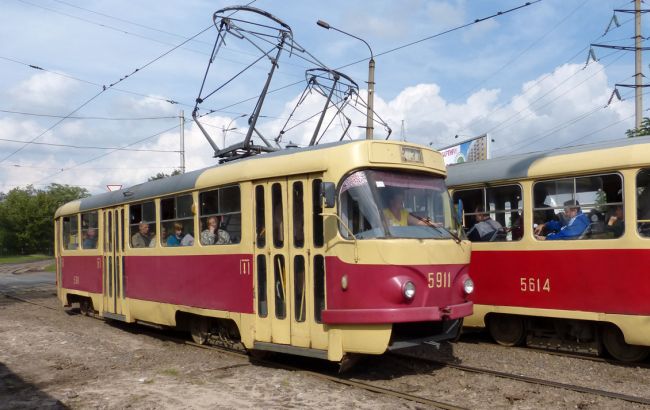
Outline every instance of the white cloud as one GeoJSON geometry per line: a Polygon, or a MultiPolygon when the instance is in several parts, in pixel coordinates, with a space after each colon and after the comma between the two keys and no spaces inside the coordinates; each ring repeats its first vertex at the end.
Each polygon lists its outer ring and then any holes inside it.
{"type": "MultiPolygon", "coordinates": [[[[52,110],[59,110],[67,106],[71,97],[78,89],[78,83],[73,80],[48,72],[38,72],[10,89],[8,93],[13,105],[17,108],[46,108],[52,110]]],[[[45,114],[57,114],[59,113],[50,111],[45,114]]]]}

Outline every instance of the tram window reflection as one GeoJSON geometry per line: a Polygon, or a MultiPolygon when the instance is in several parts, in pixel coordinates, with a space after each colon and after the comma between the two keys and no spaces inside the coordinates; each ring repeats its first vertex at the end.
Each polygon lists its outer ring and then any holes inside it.
{"type": "Polygon", "coordinates": [[[622,177],[618,174],[596,175],[538,182],[534,186],[534,218],[535,228],[538,239],[613,239],[622,236],[624,231],[624,219],[623,188],[622,177]],[[585,220],[585,228],[578,231],[571,229],[576,219],[585,220]],[[577,206],[567,208],[564,204],[573,204],[577,206]],[[572,210],[577,212],[569,213],[567,209],[572,210]],[[562,231],[569,232],[563,236],[562,231]]]}
{"type": "Polygon", "coordinates": [[[258,248],[264,248],[266,244],[265,214],[265,209],[264,186],[258,185],[255,189],[255,205],[256,227],[256,243],[258,248]]]}
{"type": "Polygon", "coordinates": [[[638,174],[636,179],[637,207],[637,220],[638,226],[637,228],[640,235],[644,237],[650,237],[650,169],[643,169],[638,174]]]}
{"type": "Polygon", "coordinates": [[[283,255],[275,255],[273,260],[274,270],[274,284],[275,306],[275,314],[277,319],[286,319],[286,286],[287,280],[285,266],[285,260],[283,255]]]}
{"type": "Polygon", "coordinates": [[[293,226],[293,243],[296,248],[302,248],[304,245],[304,216],[303,193],[303,186],[302,182],[298,181],[292,184],[293,226]]]}
{"type": "Polygon", "coordinates": [[[74,250],[78,249],[79,244],[78,225],[78,216],[76,215],[74,216],[69,216],[63,218],[62,242],[64,249],[70,250],[74,250]]]}
{"type": "Polygon", "coordinates": [[[98,215],[97,211],[81,214],[82,236],[83,239],[82,244],[82,249],[97,249],[98,243],[98,215]]]}
{"type": "Polygon", "coordinates": [[[258,317],[267,317],[268,312],[267,297],[267,288],[266,259],[265,255],[258,255],[256,260],[257,264],[257,288],[258,310],[258,317]]]}
{"type": "Polygon", "coordinates": [[[322,312],[325,308],[325,267],[323,255],[315,255],[313,260],[314,264],[313,271],[314,279],[313,277],[314,289],[314,318],[317,323],[322,323],[322,312]]]}
{"type": "Polygon", "coordinates": [[[160,203],[161,209],[161,229],[164,229],[167,236],[165,239],[161,234],[161,245],[170,247],[183,246],[190,246],[194,245],[194,221],[192,209],[193,200],[191,194],[162,199],[160,203]]]}
{"type": "Polygon", "coordinates": [[[318,179],[315,179],[312,184],[312,203],[313,225],[313,243],[315,248],[321,248],[324,244],[324,229],[322,212],[323,212],[321,196],[321,188],[322,180],[318,179]]]}
{"type": "Polygon", "coordinates": [[[464,226],[469,239],[473,241],[488,241],[492,242],[517,241],[523,237],[523,203],[520,185],[505,185],[505,186],[454,191],[453,200],[455,204],[462,200],[465,211],[463,215],[464,226]]]}
{"type": "Polygon", "coordinates": [[[295,321],[298,322],[304,322],[306,314],[306,303],[305,280],[305,258],[301,255],[294,256],[294,299],[295,321]]]}
{"type": "Polygon", "coordinates": [[[132,248],[145,248],[154,247],[156,242],[156,218],[155,205],[153,201],[131,205],[129,208],[129,232],[130,244],[132,248]]]}
{"type": "Polygon", "coordinates": [[[219,245],[235,243],[239,243],[241,239],[241,203],[239,186],[232,186],[199,193],[200,211],[200,222],[201,228],[200,241],[201,245],[219,245]]]}

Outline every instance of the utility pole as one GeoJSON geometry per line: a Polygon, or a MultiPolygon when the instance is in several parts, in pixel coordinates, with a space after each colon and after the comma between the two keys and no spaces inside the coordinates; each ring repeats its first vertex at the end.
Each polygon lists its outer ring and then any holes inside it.
{"type": "Polygon", "coordinates": [[[180,170],[181,174],[185,174],[185,154],[184,133],[185,123],[184,112],[182,109],[180,112],[180,170]]]}
{"type": "MultiPolygon", "coordinates": [[[[642,14],[650,12],[648,9],[641,9],[641,0],[634,0],[635,6],[634,10],[628,9],[615,9],[614,14],[606,33],[614,22],[618,28],[620,25],[616,17],[616,13],[623,13],[634,14],[635,18],[635,42],[633,47],[603,44],[591,44],[591,47],[596,47],[635,52],[635,84],[615,84],[615,88],[610,98],[610,102],[615,95],[620,99],[620,95],[617,89],[619,87],[635,89],[635,129],[640,129],[643,118],[643,97],[642,88],[650,86],[647,84],[643,85],[642,58],[642,52],[650,49],[649,47],[642,46],[643,37],[642,33],[641,20],[642,14]]],[[[595,54],[590,49],[590,57],[595,60],[595,54]]]]}
{"type": "Polygon", "coordinates": [[[642,69],[642,38],[643,40],[641,29],[641,0],[635,0],[635,128],[640,129],[642,121],[643,104],[641,88],[643,83],[642,78],[643,78],[642,69]]]}
{"type": "Polygon", "coordinates": [[[405,132],[405,125],[404,120],[401,120],[401,128],[400,137],[401,141],[406,141],[405,132]]]}

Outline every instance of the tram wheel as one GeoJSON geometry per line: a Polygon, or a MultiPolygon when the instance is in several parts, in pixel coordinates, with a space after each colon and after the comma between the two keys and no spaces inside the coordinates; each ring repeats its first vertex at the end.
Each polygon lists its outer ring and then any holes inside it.
{"type": "Polygon", "coordinates": [[[205,318],[200,317],[196,317],[191,320],[190,327],[190,331],[192,339],[195,343],[203,345],[206,344],[209,336],[209,321],[205,318]]]}
{"type": "Polygon", "coordinates": [[[602,338],[604,346],[610,355],[616,359],[623,362],[635,362],[640,361],[646,358],[650,352],[649,347],[635,345],[631,345],[625,342],[623,334],[617,326],[609,324],[603,327],[602,332],[602,338]]]}
{"type": "Polygon", "coordinates": [[[517,316],[503,315],[489,317],[488,324],[488,329],[492,337],[498,344],[511,347],[520,345],[524,340],[526,336],[524,322],[522,318],[517,316]]]}
{"type": "Polygon", "coordinates": [[[93,314],[92,302],[88,299],[83,298],[80,302],[80,311],[83,315],[88,316],[90,316],[92,312],[93,314]]]}

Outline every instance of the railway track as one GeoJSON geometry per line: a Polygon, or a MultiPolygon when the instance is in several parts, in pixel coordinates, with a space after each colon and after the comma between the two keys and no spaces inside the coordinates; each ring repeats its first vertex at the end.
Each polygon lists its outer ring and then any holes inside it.
{"type": "MultiPolygon", "coordinates": [[[[376,385],[329,371],[316,371],[282,361],[256,358],[250,358],[245,351],[235,350],[213,345],[201,345],[189,340],[173,336],[166,332],[142,326],[128,326],[130,331],[173,342],[198,348],[211,350],[245,359],[261,365],[275,367],[297,372],[332,383],[336,383],[390,397],[397,398],[422,405],[444,409],[462,409],[465,407],[376,385]]],[[[459,364],[446,361],[419,357],[401,353],[391,353],[387,356],[402,360],[415,361],[438,367],[444,367],[475,374],[482,374],[505,379],[536,385],[565,390],[638,404],[650,405],[650,399],[636,396],[571,384],[563,383],[505,372],[459,364]]],[[[0,292],[4,296],[25,303],[51,310],[61,310],[22,297],[4,292],[0,292]]],[[[607,361],[601,358],[570,354],[563,352],[551,352],[555,354],[589,360],[607,361]]],[[[250,365],[250,362],[237,365],[235,367],[250,365]]]]}
{"type": "Polygon", "coordinates": [[[650,405],[650,399],[642,397],[634,396],[610,391],[571,384],[558,382],[526,376],[505,372],[459,364],[445,361],[418,357],[400,353],[390,353],[391,356],[403,359],[415,360],[421,363],[425,363],[439,367],[444,367],[451,368],[471,373],[489,375],[501,378],[532,384],[561,389],[608,398],[620,400],[638,404],[650,405]]]}

